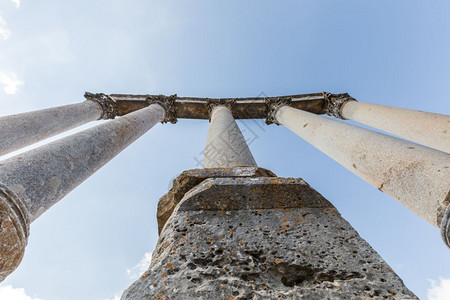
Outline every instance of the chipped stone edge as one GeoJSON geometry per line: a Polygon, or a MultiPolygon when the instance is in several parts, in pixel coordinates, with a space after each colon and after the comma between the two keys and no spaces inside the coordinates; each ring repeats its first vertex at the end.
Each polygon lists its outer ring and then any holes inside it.
{"type": "Polygon", "coordinates": [[[177,181],[181,177],[185,177],[190,179],[188,180],[196,179],[199,181],[191,189],[196,187],[200,183],[209,178],[234,178],[247,177],[245,178],[254,177],[278,177],[274,173],[267,169],[260,167],[233,167],[231,168],[213,168],[193,169],[185,170],[174,179],[172,186],[169,191],[165,194],[159,199],[157,211],[158,233],[160,234],[167,220],[165,221],[161,221],[164,216],[170,213],[169,218],[172,214],[176,206],[181,201],[184,196],[190,189],[186,190],[181,198],[176,202],[175,206],[170,206],[171,210],[166,210],[165,213],[161,213],[162,209],[161,205],[161,200],[171,192],[177,191],[179,187],[177,181]]]}
{"type": "Polygon", "coordinates": [[[444,242],[447,246],[448,247],[450,248],[450,205],[447,207],[442,220],[441,223],[440,230],[441,228],[441,235],[444,242]]]}
{"type": "MultiPolygon", "coordinates": [[[[222,186],[247,185],[247,186],[256,185],[269,185],[273,184],[282,185],[300,185],[305,188],[313,191],[317,193],[319,197],[328,202],[323,196],[316,191],[307,183],[303,179],[299,178],[264,177],[259,177],[255,178],[251,177],[231,178],[223,177],[225,178],[208,178],[187,192],[174,209],[172,216],[181,211],[191,211],[191,209],[187,209],[184,207],[186,202],[190,199],[209,190],[213,187],[222,186]]],[[[252,207],[253,203],[246,208],[240,208],[243,209],[261,209],[261,207],[252,207]]],[[[297,204],[300,206],[286,207],[286,209],[297,208],[302,208],[301,202],[297,204]]],[[[218,207],[215,209],[210,210],[220,210],[224,208],[218,207]]],[[[324,206],[322,208],[328,208],[330,207],[324,206]]]]}

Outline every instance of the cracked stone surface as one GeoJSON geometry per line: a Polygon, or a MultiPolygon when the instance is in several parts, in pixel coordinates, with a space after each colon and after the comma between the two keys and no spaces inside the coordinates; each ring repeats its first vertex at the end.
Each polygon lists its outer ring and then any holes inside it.
{"type": "Polygon", "coordinates": [[[304,299],[419,299],[406,288],[402,281],[384,261],[340,215],[330,203],[301,179],[265,177],[245,178],[208,178],[186,193],[163,228],[149,268],[139,279],[124,292],[122,299],[304,299]]]}

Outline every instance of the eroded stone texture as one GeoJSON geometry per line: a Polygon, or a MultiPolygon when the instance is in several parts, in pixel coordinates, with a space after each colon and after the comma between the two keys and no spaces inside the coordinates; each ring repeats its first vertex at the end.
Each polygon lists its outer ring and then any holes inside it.
{"type": "Polygon", "coordinates": [[[122,299],[308,299],[418,299],[404,285],[402,281],[383,260],[340,215],[331,204],[302,180],[264,177],[254,178],[208,178],[188,192],[178,205],[162,231],[149,268],[123,295],[122,299]]]}
{"type": "Polygon", "coordinates": [[[277,176],[270,171],[262,168],[254,167],[236,167],[234,168],[219,168],[186,170],[173,180],[172,188],[166,194],[161,197],[158,203],[157,215],[158,231],[160,234],[164,225],[171,215],[176,206],[188,191],[203,181],[208,178],[233,177],[273,177],[277,176]]]}

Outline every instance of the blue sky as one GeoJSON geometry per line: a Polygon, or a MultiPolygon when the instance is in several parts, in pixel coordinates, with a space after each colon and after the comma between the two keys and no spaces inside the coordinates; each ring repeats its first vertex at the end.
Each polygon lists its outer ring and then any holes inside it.
{"type": "MultiPolygon", "coordinates": [[[[272,96],[327,91],[336,93],[347,92],[360,101],[440,113],[450,115],[450,3],[446,1],[285,1],[276,3],[268,1],[136,1],[103,0],[57,1],[0,0],[0,115],[6,115],[83,101],[83,91],[111,93],[176,94],[181,96],[220,97],[272,96]]],[[[129,286],[140,271],[139,263],[154,249],[157,238],[156,213],[157,201],[168,189],[171,180],[183,170],[194,168],[206,141],[207,121],[181,120],[176,124],[157,125],[33,223],[25,257],[20,267],[1,284],[0,292],[23,293],[22,299],[112,299],[129,286]]],[[[253,140],[250,147],[259,165],[271,170],[281,177],[301,177],[326,197],[402,278],[407,286],[422,299],[446,299],[431,295],[450,288],[450,256],[440,237],[439,231],[390,198],[363,181],[281,126],[265,126],[262,120],[238,121],[244,135],[253,140]]]]}

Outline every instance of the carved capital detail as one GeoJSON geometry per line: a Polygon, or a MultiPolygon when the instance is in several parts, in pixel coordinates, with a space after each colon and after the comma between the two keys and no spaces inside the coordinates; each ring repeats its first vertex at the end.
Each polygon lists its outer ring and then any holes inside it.
{"type": "Polygon", "coordinates": [[[283,106],[291,106],[292,102],[292,98],[282,98],[278,97],[276,98],[269,98],[265,99],[265,101],[267,108],[266,119],[265,124],[269,125],[273,123],[279,125],[280,125],[277,121],[275,115],[278,109],[283,106]]]}
{"type": "Polygon", "coordinates": [[[211,115],[214,108],[214,107],[219,106],[226,106],[231,112],[233,116],[233,107],[236,101],[236,99],[207,99],[205,105],[207,106],[209,115],[209,120],[211,120],[211,115]]]}
{"type": "Polygon", "coordinates": [[[323,108],[326,114],[333,117],[341,119],[346,119],[342,116],[341,112],[343,105],[349,101],[357,101],[347,93],[339,94],[333,94],[325,92],[323,92],[324,100],[324,108],[323,108]]]}
{"type": "Polygon", "coordinates": [[[173,124],[177,123],[178,119],[177,118],[175,102],[177,98],[177,94],[175,94],[170,96],[160,95],[154,95],[148,96],[146,100],[147,100],[148,105],[154,104],[158,104],[164,108],[165,110],[165,119],[161,123],[165,123],[169,122],[173,124]]]}
{"type": "Polygon", "coordinates": [[[26,207],[17,194],[4,185],[0,183],[0,238],[1,242],[0,247],[0,255],[1,259],[0,266],[0,281],[4,280],[9,274],[15,270],[20,263],[23,257],[29,234],[30,218],[26,207]]]}
{"type": "Polygon", "coordinates": [[[118,108],[116,103],[111,97],[107,95],[102,93],[98,93],[94,94],[95,93],[86,92],[84,96],[88,101],[93,101],[99,104],[102,110],[103,110],[102,114],[99,119],[99,120],[104,119],[113,119],[117,116],[118,112],[118,108]]]}

